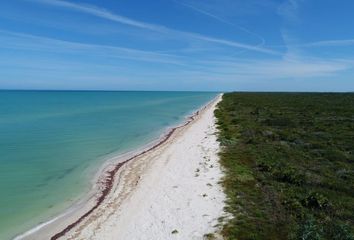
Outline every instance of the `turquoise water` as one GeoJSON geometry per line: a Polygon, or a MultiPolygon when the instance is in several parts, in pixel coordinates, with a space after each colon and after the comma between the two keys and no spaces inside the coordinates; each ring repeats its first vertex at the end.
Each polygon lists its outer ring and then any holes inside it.
{"type": "Polygon", "coordinates": [[[0,239],[9,239],[16,234],[20,233],[57,214],[62,211],[90,188],[90,179],[106,155],[113,153],[122,153],[142,146],[155,139],[168,127],[183,121],[184,117],[215,97],[216,93],[172,92],[110,92],[14,91],[0,91],[0,223],[0,239]]]}

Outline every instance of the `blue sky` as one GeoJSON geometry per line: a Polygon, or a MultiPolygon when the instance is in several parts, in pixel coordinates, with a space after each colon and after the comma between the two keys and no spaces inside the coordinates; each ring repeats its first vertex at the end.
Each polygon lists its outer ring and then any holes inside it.
{"type": "Polygon", "coordinates": [[[336,0],[154,0],[149,1],[137,0],[3,0],[0,9],[0,89],[65,89],[146,90],[277,91],[354,91],[354,33],[353,22],[354,0],[336,0]]]}

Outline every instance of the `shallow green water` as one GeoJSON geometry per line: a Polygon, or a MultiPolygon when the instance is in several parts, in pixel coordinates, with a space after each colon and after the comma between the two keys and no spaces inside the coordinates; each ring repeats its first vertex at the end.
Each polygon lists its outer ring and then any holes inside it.
{"type": "Polygon", "coordinates": [[[50,217],[55,215],[67,207],[81,195],[89,189],[89,180],[102,162],[104,157],[111,153],[122,153],[140,147],[159,136],[168,127],[183,121],[184,117],[216,96],[215,93],[169,92],[68,92],[0,91],[0,239],[9,239],[15,235],[27,230],[50,217]]]}

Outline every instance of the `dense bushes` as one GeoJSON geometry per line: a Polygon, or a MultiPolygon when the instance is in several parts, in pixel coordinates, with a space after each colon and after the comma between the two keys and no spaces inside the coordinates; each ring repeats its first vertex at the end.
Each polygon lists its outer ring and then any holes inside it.
{"type": "Polygon", "coordinates": [[[232,93],[224,95],[223,99],[215,113],[218,120],[220,142],[222,146],[221,159],[226,175],[223,183],[228,196],[227,209],[235,217],[224,223],[223,234],[226,239],[333,239],[344,240],[353,239],[354,223],[354,94],[309,94],[271,93],[232,93]]]}

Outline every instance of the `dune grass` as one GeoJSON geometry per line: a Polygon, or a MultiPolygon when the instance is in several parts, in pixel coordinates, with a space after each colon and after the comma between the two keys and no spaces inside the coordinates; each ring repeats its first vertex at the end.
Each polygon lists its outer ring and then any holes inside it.
{"type": "Polygon", "coordinates": [[[354,239],[354,99],[354,94],[276,93],[226,93],[219,104],[215,114],[218,120],[219,138],[222,147],[221,160],[226,175],[223,181],[223,185],[228,198],[226,210],[233,215],[233,219],[224,222],[222,234],[227,239],[354,239]]]}

